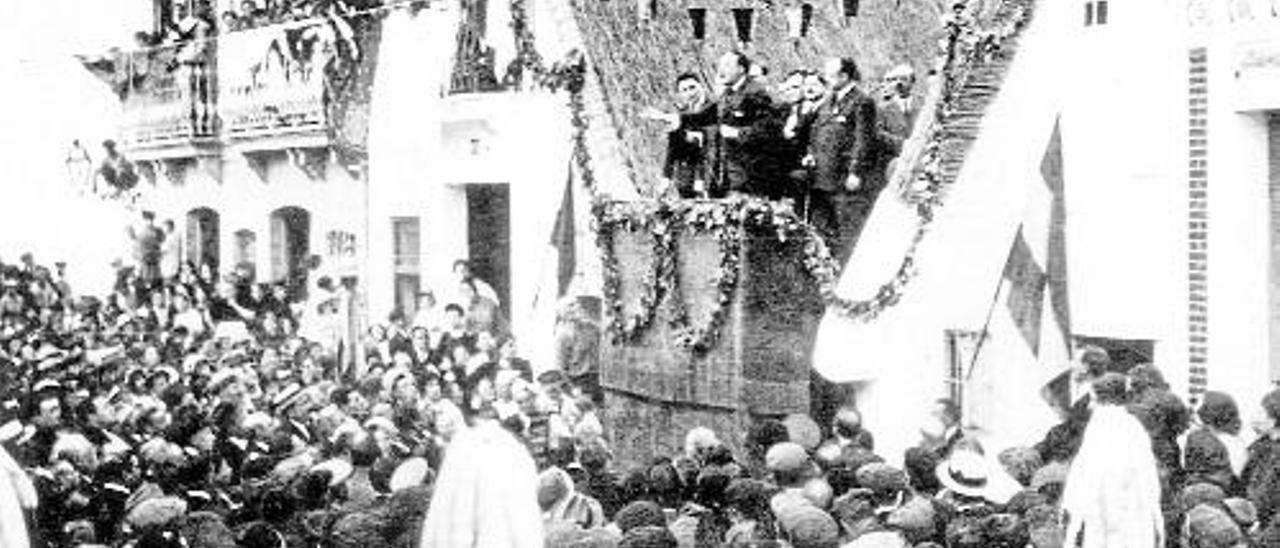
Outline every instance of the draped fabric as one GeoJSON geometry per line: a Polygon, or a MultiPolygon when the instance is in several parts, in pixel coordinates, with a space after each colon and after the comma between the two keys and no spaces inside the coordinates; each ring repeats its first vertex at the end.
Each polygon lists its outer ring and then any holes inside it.
{"type": "Polygon", "coordinates": [[[421,548],[485,547],[490,548],[543,548],[543,531],[541,513],[536,496],[538,478],[534,462],[527,449],[509,433],[496,424],[486,423],[460,433],[452,440],[445,458],[422,531],[421,548]]]}
{"type": "Polygon", "coordinates": [[[1069,517],[1066,539],[1073,539],[1082,534],[1081,548],[1152,548],[1163,545],[1163,522],[1160,503],[1161,490],[1155,459],[1148,436],[1140,422],[1122,406],[1100,405],[1095,408],[1085,431],[1080,450],[1072,463],[1061,502],[1069,517]]]}
{"type": "Polygon", "coordinates": [[[11,458],[4,448],[0,447],[0,546],[7,548],[26,548],[30,546],[30,541],[24,520],[23,508],[34,508],[37,502],[35,489],[28,477],[18,464],[11,458]]]}

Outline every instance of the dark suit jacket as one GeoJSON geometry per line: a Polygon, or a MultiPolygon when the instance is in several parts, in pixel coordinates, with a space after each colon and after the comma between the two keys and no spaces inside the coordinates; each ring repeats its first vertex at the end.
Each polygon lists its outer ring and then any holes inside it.
{"type": "Polygon", "coordinates": [[[832,97],[819,107],[810,135],[809,153],[815,158],[813,189],[834,193],[842,190],[850,173],[857,174],[863,183],[858,192],[873,191],[883,184],[884,175],[877,158],[875,142],[877,135],[875,104],[865,93],[855,87],[840,98],[832,97]]]}
{"type": "Polygon", "coordinates": [[[764,157],[771,145],[775,143],[778,130],[776,113],[771,98],[763,84],[749,77],[745,82],[724,92],[718,104],[719,124],[739,128],[740,134],[737,139],[723,139],[719,169],[721,182],[727,190],[760,194],[767,182],[761,180],[760,170],[768,165],[768,159],[764,157]]]}
{"type": "Polygon", "coordinates": [[[682,195],[691,194],[694,180],[701,179],[711,183],[710,175],[713,159],[710,155],[715,151],[713,140],[714,128],[718,121],[716,104],[709,101],[698,109],[693,111],[681,111],[680,116],[680,127],[668,134],[667,152],[663,175],[671,180],[680,190],[682,195]],[[703,137],[700,142],[689,139],[691,134],[699,134],[703,137]]]}
{"type": "Polygon", "coordinates": [[[891,158],[895,157],[900,153],[903,142],[910,136],[919,108],[913,98],[908,98],[905,107],[893,97],[883,97],[877,107],[877,118],[881,139],[886,146],[886,154],[891,158]]]}

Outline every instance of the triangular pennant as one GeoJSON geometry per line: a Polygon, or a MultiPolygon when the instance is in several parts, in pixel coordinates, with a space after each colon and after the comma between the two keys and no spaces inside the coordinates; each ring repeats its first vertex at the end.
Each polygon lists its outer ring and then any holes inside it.
{"type": "Polygon", "coordinates": [[[692,27],[692,31],[694,39],[700,41],[705,39],[706,31],[706,21],[707,9],[699,7],[688,8],[688,13],[692,27]]]}
{"type": "Polygon", "coordinates": [[[1011,317],[1026,341],[1033,354],[1038,355],[1039,351],[1045,286],[1047,276],[1037,261],[1020,228],[1012,245],[1003,276],[1009,282],[1006,301],[1011,317]]]}
{"type": "Polygon", "coordinates": [[[745,44],[751,43],[752,39],[754,8],[733,8],[732,12],[735,24],[738,41],[745,44]]]}

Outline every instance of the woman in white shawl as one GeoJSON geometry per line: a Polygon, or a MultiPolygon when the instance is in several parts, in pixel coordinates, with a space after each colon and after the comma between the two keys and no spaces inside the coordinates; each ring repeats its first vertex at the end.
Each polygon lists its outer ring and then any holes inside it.
{"type": "Polygon", "coordinates": [[[1093,384],[1095,406],[1084,433],[1080,449],[1071,466],[1063,493],[1062,504],[1068,515],[1065,546],[1085,548],[1156,548],[1164,545],[1160,500],[1161,490],[1155,459],[1148,436],[1141,424],[1123,405],[1126,394],[1127,379],[1120,374],[1108,373],[1093,384]]]}
{"type": "Polygon", "coordinates": [[[7,548],[29,548],[30,542],[24,519],[24,510],[35,509],[37,502],[37,494],[31,481],[23,469],[12,459],[4,448],[0,446],[0,546],[7,548]]]}
{"type": "Polygon", "coordinates": [[[509,433],[495,423],[485,421],[471,429],[460,432],[453,438],[446,454],[424,524],[419,548],[542,548],[544,542],[541,512],[537,500],[538,476],[534,462],[526,448],[509,433]]]}

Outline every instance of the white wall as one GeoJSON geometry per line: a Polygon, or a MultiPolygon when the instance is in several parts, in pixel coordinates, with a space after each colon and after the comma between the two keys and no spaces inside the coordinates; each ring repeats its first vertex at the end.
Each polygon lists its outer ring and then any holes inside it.
{"type": "Polygon", "coordinates": [[[1080,335],[1155,340],[1156,361],[1173,383],[1185,383],[1186,373],[1186,103],[1186,55],[1181,8],[1162,0],[1144,0],[1128,2],[1110,2],[1108,24],[1084,27],[1082,9],[1075,10],[1069,68],[1072,86],[1064,117],[1064,152],[1066,181],[1068,258],[1073,332],[1080,335]]]}
{"type": "Polygon", "coordinates": [[[441,260],[432,244],[452,227],[441,223],[441,213],[434,207],[441,199],[435,176],[443,159],[439,146],[439,121],[442,110],[441,98],[448,79],[449,56],[452,51],[457,14],[450,2],[440,2],[412,17],[407,10],[392,10],[384,22],[379,53],[379,69],[374,84],[369,127],[369,165],[368,228],[370,239],[366,260],[368,308],[372,321],[384,321],[394,304],[392,216],[419,216],[422,268],[429,279],[432,267],[441,260]]]}
{"type": "MultiPolygon", "coordinates": [[[[1216,97],[1212,89],[1215,78],[1211,77],[1210,110],[1209,200],[1210,206],[1209,235],[1209,321],[1210,340],[1208,362],[1209,388],[1232,394],[1243,409],[1253,409],[1269,387],[1269,288],[1270,224],[1266,124],[1262,116],[1237,114],[1226,107],[1228,93],[1216,97]]],[[[1211,73],[1217,72],[1221,64],[1214,63],[1211,52],[1211,73]]]]}
{"type": "Polygon", "coordinates": [[[214,178],[215,173],[193,164],[186,167],[181,185],[175,185],[161,176],[157,176],[157,185],[147,191],[143,204],[157,212],[158,219],[173,219],[180,233],[185,230],[187,212],[197,207],[209,207],[219,212],[220,261],[224,271],[230,269],[235,252],[234,232],[243,229],[254,231],[256,238],[256,267],[259,280],[270,280],[270,214],[279,208],[293,206],[307,210],[311,216],[309,252],[323,256],[327,247],[326,233],[334,229],[357,234],[357,246],[366,245],[361,239],[364,211],[357,205],[363,202],[363,183],[331,159],[327,163],[323,180],[313,180],[290,161],[283,151],[270,155],[265,163],[265,179],[252,169],[246,158],[229,148],[221,158],[221,181],[214,178]]]}

